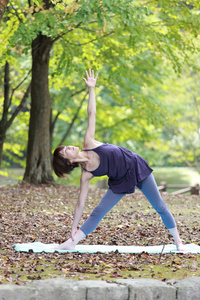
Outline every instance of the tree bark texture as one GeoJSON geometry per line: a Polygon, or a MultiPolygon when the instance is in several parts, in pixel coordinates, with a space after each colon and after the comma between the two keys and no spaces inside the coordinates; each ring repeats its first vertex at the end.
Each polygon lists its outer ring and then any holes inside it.
{"type": "Polygon", "coordinates": [[[2,118],[0,121],[0,167],[1,165],[2,158],[3,146],[6,136],[7,124],[8,115],[9,103],[9,91],[10,83],[9,70],[9,66],[8,62],[6,62],[4,70],[4,98],[3,111],[2,118]]]}
{"type": "Polygon", "coordinates": [[[32,43],[32,71],[31,94],[31,105],[29,129],[28,147],[27,152],[26,168],[24,176],[24,181],[34,184],[47,183],[52,183],[53,181],[51,162],[50,128],[51,110],[51,101],[49,92],[48,77],[49,66],[50,50],[53,43],[51,38],[44,36],[40,34],[32,43]]]}
{"type": "Polygon", "coordinates": [[[5,11],[5,9],[9,1],[7,0],[0,0],[0,20],[1,20],[5,11]]]}
{"type": "Polygon", "coordinates": [[[4,91],[3,110],[2,117],[0,121],[0,166],[1,166],[3,150],[3,146],[6,138],[6,134],[8,129],[12,124],[15,119],[25,105],[26,101],[29,96],[30,90],[30,83],[28,86],[19,105],[15,107],[14,111],[12,113],[8,111],[11,107],[12,101],[12,97],[16,89],[21,86],[21,84],[25,81],[23,80],[20,84],[19,82],[18,87],[12,90],[11,97],[10,94],[10,67],[8,62],[5,63],[4,74],[4,91]]]}

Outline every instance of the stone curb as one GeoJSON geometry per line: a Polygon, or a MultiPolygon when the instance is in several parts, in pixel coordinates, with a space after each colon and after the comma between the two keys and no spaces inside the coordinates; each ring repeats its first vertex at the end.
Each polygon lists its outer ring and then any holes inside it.
{"type": "Polygon", "coordinates": [[[112,282],[87,280],[79,281],[61,278],[57,278],[45,280],[33,281],[23,286],[11,285],[13,284],[0,285],[0,300],[159,300],[196,300],[200,299],[200,277],[191,277],[193,278],[188,278],[176,280],[172,280],[165,282],[153,279],[119,279],[112,282]]]}

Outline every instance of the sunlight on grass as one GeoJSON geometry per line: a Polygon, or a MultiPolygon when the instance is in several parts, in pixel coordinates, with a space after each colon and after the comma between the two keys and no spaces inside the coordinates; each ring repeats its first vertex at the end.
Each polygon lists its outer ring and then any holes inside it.
{"type": "Polygon", "coordinates": [[[198,183],[200,184],[200,174],[196,171],[194,169],[188,168],[182,168],[178,167],[170,168],[160,167],[162,168],[154,168],[154,172],[153,173],[155,178],[158,185],[163,181],[166,181],[168,185],[169,184],[177,184],[190,185],[194,185],[198,183]]]}

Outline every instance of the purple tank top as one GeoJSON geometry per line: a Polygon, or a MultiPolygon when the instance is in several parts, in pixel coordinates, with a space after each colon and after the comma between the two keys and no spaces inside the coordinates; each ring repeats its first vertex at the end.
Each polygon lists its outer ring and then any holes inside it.
{"type": "Polygon", "coordinates": [[[83,168],[85,170],[92,173],[94,177],[95,176],[102,176],[107,175],[109,178],[108,182],[109,186],[114,193],[134,193],[136,184],[140,187],[141,182],[150,175],[153,170],[151,169],[146,161],[138,155],[134,153],[127,149],[117,146],[110,144],[105,143],[93,149],[83,149],[83,151],[94,151],[99,155],[100,159],[100,163],[98,168],[93,171],[89,171],[83,168]]]}

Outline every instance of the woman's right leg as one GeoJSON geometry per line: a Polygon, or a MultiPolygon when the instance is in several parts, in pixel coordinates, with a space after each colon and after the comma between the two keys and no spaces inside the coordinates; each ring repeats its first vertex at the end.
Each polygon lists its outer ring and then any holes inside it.
{"type": "Polygon", "coordinates": [[[114,194],[110,188],[103,197],[100,202],[95,208],[89,217],[81,227],[76,233],[73,240],[70,238],[65,242],[62,244],[55,247],[55,250],[64,250],[68,249],[69,250],[73,250],[78,242],[82,240],[84,237],[90,233],[95,230],[99,223],[102,219],[111,209],[114,206],[118,203],[125,194],[114,194]]]}
{"type": "Polygon", "coordinates": [[[122,198],[125,194],[126,193],[121,194],[117,194],[111,191],[113,190],[109,189],[108,190],[101,200],[99,204],[95,208],[89,217],[81,227],[80,230],[86,235],[87,235],[93,231],[95,230],[99,223],[102,219],[122,198]]]}

